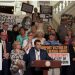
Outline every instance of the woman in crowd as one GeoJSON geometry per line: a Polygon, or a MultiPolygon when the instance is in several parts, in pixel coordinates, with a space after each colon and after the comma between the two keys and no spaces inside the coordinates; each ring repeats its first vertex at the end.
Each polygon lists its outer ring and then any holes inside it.
{"type": "Polygon", "coordinates": [[[36,39],[40,40],[42,45],[44,44],[45,40],[44,36],[44,32],[40,30],[36,32],[36,37],[33,39],[37,40],[36,39]]]}
{"type": "Polygon", "coordinates": [[[50,32],[55,35],[56,35],[56,33],[55,29],[52,28],[50,32]]]}
{"type": "Polygon", "coordinates": [[[67,34],[70,39],[71,39],[73,35],[71,30],[67,30],[67,34]]]}
{"type": "Polygon", "coordinates": [[[72,37],[72,31],[71,30],[67,30],[67,34],[64,36],[64,40],[62,40],[63,42],[62,43],[66,45],[67,45],[71,44],[72,40],[73,35],[72,37]]]}
{"type": "Polygon", "coordinates": [[[10,66],[11,74],[14,75],[23,75],[25,68],[25,62],[23,61],[23,57],[24,53],[21,49],[20,42],[18,41],[14,41],[13,46],[13,50],[12,50],[10,55],[11,61],[11,68],[10,66]]]}
{"type": "Polygon", "coordinates": [[[31,29],[31,33],[32,31],[34,38],[36,35],[37,27],[36,27],[34,22],[32,22],[31,29]]]}
{"type": "Polygon", "coordinates": [[[28,32],[28,39],[24,40],[23,45],[22,47],[24,51],[28,54],[30,49],[32,49],[30,48],[34,46],[33,35],[33,33],[32,32],[28,32]]]}
{"type": "Polygon", "coordinates": [[[12,29],[13,37],[13,41],[17,41],[16,40],[17,35],[19,35],[19,31],[18,30],[19,28],[17,24],[15,24],[12,29]]]}
{"type": "Polygon", "coordinates": [[[44,45],[61,45],[59,42],[59,40],[56,40],[56,36],[53,34],[49,34],[49,38],[47,42],[46,40],[44,43],[44,45]]]}
{"type": "Polygon", "coordinates": [[[51,30],[51,34],[54,34],[56,36],[56,40],[57,40],[61,41],[60,40],[58,33],[55,31],[56,30],[52,28],[51,30]]]}
{"type": "Polygon", "coordinates": [[[27,29],[23,27],[20,27],[19,31],[20,33],[17,37],[17,39],[20,43],[22,48],[23,42],[24,40],[29,38],[28,37],[26,33],[26,31],[27,29]]]}
{"type": "Polygon", "coordinates": [[[47,41],[50,33],[51,35],[51,31],[52,27],[49,25],[47,28],[47,33],[46,31],[44,38],[45,36],[45,38],[47,41]]]}
{"type": "Polygon", "coordinates": [[[37,26],[37,31],[41,31],[40,30],[44,32],[43,25],[44,27],[43,21],[42,23],[40,19],[37,23],[35,21],[36,28],[37,26]],[[40,21],[40,22],[39,23],[39,21],[40,21]]]}
{"type": "Polygon", "coordinates": [[[64,38],[63,44],[66,45],[72,44],[71,43],[71,37],[70,39],[68,35],[67,34],[64,38]]]}

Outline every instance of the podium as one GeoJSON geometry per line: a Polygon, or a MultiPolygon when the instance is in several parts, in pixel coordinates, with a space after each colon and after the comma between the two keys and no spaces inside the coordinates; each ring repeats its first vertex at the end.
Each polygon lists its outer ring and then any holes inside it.
{"type": "Polygon", "coordinates": [[[46,60],[36,60],[32,62],[31,67],[40,68],[43,70],[43,75],[48,75],[48,72],[49,68],[60,68],[61,66],[61,62],[59,61],[54,60],[50,61],[46,60]]]}

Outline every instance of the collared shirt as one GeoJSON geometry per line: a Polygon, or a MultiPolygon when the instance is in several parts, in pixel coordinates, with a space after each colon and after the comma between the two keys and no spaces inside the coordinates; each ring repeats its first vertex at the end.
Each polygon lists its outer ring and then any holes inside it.
{"type": "Polygon", "coordinates": [[[3,44],[3,48],[4,50],[6,46],[6,42],[2,40],[1,39],[2,46],[3,44]]]}
{"type": "Polygon", "coordinates": [[[2,45],[3,45],[5,41],[1,40],[2,45]]]}
{"type": "Polygon", "coordinates": [[[40,50],[37,50],[35,49],[36,60],[40,60],[40,50]]]}
{"type": "Polygon", "coordinates": [[[4,31],[7,35],[7,31],[3,30],[3,33],[4,31]]]}

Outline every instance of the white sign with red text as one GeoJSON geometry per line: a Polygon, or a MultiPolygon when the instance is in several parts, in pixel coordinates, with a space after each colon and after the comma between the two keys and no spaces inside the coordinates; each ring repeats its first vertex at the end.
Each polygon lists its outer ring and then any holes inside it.
{"type": "Polygon", "coordinates": [[[69,53],[48,53],[49,56],[54,59],[57,60],[61,61],[63,63],[61,65],[63,66],[70,65],[70,57],[69,53]]]}

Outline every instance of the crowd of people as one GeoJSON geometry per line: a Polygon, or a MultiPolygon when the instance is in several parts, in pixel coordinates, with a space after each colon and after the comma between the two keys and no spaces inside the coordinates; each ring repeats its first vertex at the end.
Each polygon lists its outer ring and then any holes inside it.
{"type": "Polygon", "coordinates": [[[57,45],[55,46],[60,45],[67,45],[68,47],[68,51],[70,54],[70,62],[71,60],[70,66],[66,66],[66,69],[65,66],[61,67],[61,75],[75,75],[75,51],[73,47],[74,44],[75,46],[75,36],[72,36],[72,32],[71,30],[67,30],[66,35],[61,41],[60,37],[61,38],[59,35],[59,32],[56,32],[54,28],[51,27],[51,25],[48,25],[47,30],[45,33],[42,27],[44,26],[43,23],[44,22],[36,22],[32,23],[31,27],[30,29],[26,29],[24,26],[20,27],[17,24],[13,25],[12,31],[10,31],[8,30],[9,24],[8,22],[3,22],[2,27],[2,29],[0,31],[0,41],[2,44],[2,70],[0,71],[0,75],[24,75],[22,74],[27,75],[40,75],[38,74],[42,75],[42,71],[41,70],[39,71],[38,69],[34,69],[30,67],[30,63],[34,60],[54,60],[50,57],[49,57],[47,52],[46,51],[46,50],[41,49],[41,45],[48,45],[52,46],[57,45]]]}

